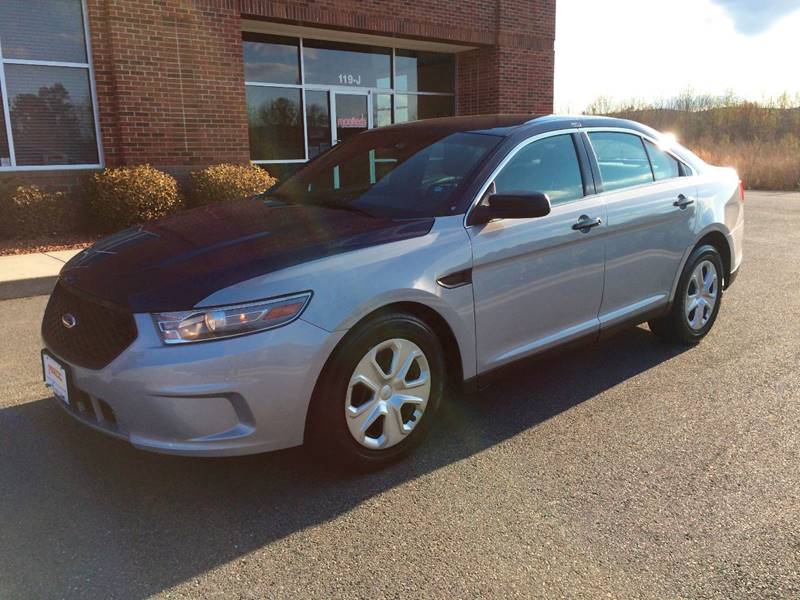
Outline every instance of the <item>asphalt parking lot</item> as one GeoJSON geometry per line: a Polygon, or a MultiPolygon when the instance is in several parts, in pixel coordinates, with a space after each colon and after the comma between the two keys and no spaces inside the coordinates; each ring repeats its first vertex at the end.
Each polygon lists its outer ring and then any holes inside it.
{"type": "Polygon", "coordinates": [[[736,283],[726,294],[716,327],[702,345],[688,350],[661,344],[642,325],[594,346],[523,365],[481,395],[451,399],[431,437],[413,458],[379,474],[357,475],[325,472],[298,450],[234,459],[192,459],[148,454],[84,428],[59,409],[41,384],[38,329],[46,297],[0,302],[0,374],[0,598],[111,597],[459,597],[773,597],[798,598],[800,588],[800,194],[748,193],[746,204],[746,262],[736,283]]]}

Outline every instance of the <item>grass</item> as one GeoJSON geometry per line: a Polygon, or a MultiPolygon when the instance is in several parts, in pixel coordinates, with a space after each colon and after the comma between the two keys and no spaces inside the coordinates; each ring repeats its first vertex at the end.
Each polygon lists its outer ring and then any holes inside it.
{"type": "Polygon", "coordinates": [[[780,98],[759,103],[737,100],[731,95],[718,98],[685,94],[676,98],[651,104],[631,103],[614,105],[602,98],[591,105],[586,112],[590,114],[604,114],[639,121],[661,131],[674,133],[682,144],[691,149],[710,164],[735,167],[747,187],[751,189],[800,191],[800,95],[793,99],[785,95],[780,98]]]}

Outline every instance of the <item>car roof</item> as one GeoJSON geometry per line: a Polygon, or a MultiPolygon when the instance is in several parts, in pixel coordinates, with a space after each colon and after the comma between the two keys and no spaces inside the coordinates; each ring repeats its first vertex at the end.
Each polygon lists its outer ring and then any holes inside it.
{"type": "Polygon", "coordinates": [[[518,133],[533,134],[567,128],[596,127],[619,127],[634,130],[652,135],[654,131],[643,125],[632,121],[609,117],[578,115],[566,115],[492,114],[488,115],[462,116],[433,118],[388,126],[384,130],[398,129],[418,131],[421,135],[438,134],[445,135],[449,133],[467,132],[506,136],[518,133]]]}

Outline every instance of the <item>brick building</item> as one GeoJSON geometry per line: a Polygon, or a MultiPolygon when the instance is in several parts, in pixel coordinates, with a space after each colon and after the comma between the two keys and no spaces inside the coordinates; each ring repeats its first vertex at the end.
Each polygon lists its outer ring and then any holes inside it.
{"type": "Polygon", "coordinates": [[[210,163],[254,161],[279,174],[302,163],[332,144],[368,127],[444,115],[507,112],[545,113],[552,111],[555,16],[555,0],[432,0],[359,2],[355,0],[284,1],[280,0],[1,0],[0,5],[0,172],[31,180],[74,178],[77,172],[111,166],[147,163],[179,175],[210,163]]]}

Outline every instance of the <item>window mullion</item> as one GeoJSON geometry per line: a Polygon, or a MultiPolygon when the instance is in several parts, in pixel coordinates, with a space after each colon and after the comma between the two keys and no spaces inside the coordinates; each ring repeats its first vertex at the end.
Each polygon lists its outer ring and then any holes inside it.
{"type": "Polygon", "coordinates": [[[84,45],[87,61],[87,67],[89,75],[90,93],[90,100],[91,100],[97,152],[97,161],[100,166],[105,166],[104,153],[100,128],[100,119],[95,76],[93,62],[91,40],[89,28],[89,20],[88,9],[86,0],[81,0],[81,5],[83,21],[84,45]]]}
{"type": "Polygon", "coordinates": [[[5,70],[2,51],[2,40],[0,40],[0,96],[2,96],[2,108],[5,125],[8,148],[9,149],[10,167],[16,167],[16,159],[13,140],[13,135],[10,114],[9,96],[8,94],[5,76],[5,70]]]}

